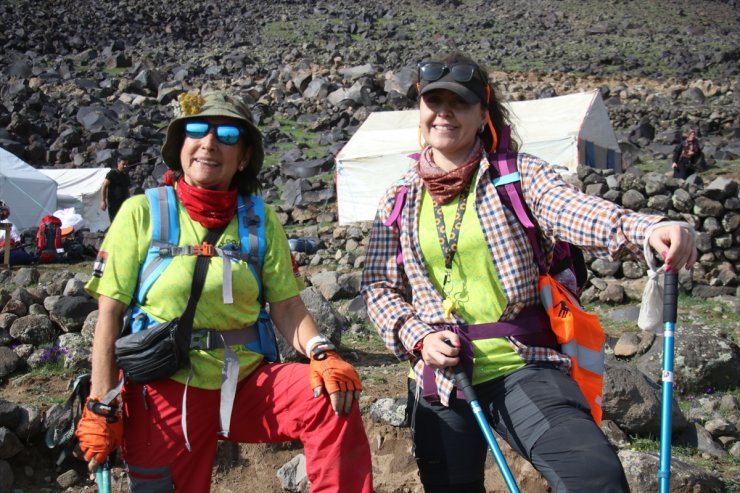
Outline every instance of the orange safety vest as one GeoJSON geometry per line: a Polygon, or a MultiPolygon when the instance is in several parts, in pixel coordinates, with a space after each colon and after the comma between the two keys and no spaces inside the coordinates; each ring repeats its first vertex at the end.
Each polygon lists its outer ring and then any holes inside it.
{"type": "Polygon", "coordinates": [[[542,303],[550,319],[552,329],[561,347],[561,352],[569,357],[572,363],[571,376],[576,382],[587,400],[596,424],[600,425],[602,417],[602,405],[605,335],[597,315],[585,311],[574,295],[548,274],[539,277],[539,292],[542,303]]]}

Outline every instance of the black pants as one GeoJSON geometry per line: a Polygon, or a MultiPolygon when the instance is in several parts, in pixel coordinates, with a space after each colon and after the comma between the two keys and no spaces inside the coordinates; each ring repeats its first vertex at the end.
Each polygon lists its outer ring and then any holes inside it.
{"type": "MultiPolygon", "coordinates": [[[[497,433],[518,453],[527,459],[548,481],[553,492],[616,493],[630,490],[619,458],[591,417],[586,401],[573,379],[548,363],[530,364],[508,375],[475,387],[479,402],[497,433]]],[[[427,402],[422,396],[414,407],[415,383],[410,379],[408,404],[412,419],[412,433],[419,472],[426,493],[485,493],[483,482],[487,444],[467,403],[453,397],[449,407],[427,402]]]]}
{"type": "Polygon", "coordinates": [[[694,164],[687,158],[681,158],[677,163],[678,167],[674,169],[673,175],[675,179],[676,178],[687,179],[688,177],[696,172],[694,164]]]}
{"type": "Polygon", "coordinates": [[[110,222],[114,222],[113,221],[119,210],[122,204],[125,199],[123,200],[118,200],[108,201],[108,211],[110,222]]]}

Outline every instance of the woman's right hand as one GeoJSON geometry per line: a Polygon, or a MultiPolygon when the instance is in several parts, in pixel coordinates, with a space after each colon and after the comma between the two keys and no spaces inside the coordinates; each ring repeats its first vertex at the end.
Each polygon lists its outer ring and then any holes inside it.
{"type": "Polygon", "coordinates": [[[444,369],[449,367],[453,367],[459,363],[460,345],[460,338],[456,333],[446,330],[431,333],[423,338],[423,344],[421,350],[421,355],[424,362],[429,366],[436,369],[444,369]]]}
{"type": "Polygon", "coordinates": [[[121,414],[117,404],[102,406],[99,398],[89,397],[86,402],[80,419],[75,430],[75,434],[85,458],[88,462],[88,466],[91,472],[95,472],[96,466],[103,463],[112,451],[119,447],[123,440],[123,427],[121,414]],[[91,409],[90,402],[97,403],[100,409],[105,410],[106,414],[98,414],[91,409]]]}

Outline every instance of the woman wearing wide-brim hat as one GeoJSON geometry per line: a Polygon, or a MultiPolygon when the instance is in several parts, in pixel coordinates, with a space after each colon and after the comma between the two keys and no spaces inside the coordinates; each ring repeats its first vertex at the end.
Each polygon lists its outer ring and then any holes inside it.
{"type": "Polygon", "coordinates": [[[158,203],[159,215],[147,196],[135,196],[125,202],[108,232],[86,290],[99,300],[99,313],[93,344],[91,393],[76,433],[86,458],[94,469],[120,444],[126,465],[131,491],[209,491],[213,461],[219,439],[235,442],[303,441],[308,477],[313,491],[372,491],[370,453],[358,406],[361,383],[355,370],[338,356],[332,343],[321,334],[298,294],[303,285],[293,267],[287,239],[274,211],[265,204],[263,213],[248,216],[244,209],[257,209],[258,174],[264,158],[261,133],[254,124],[248,106],[237,97],[221,92],[206,95],[181,97],[182,112],[169,125],[161,156],[174,174],[174,206],[169,202],[158,203]],[[180,316],[187,304],[197,255],[174,253],[165,270],[155,275],[144,296],[140,296],[141,279],[152,279],[145,261],[152,238],[153,223],[176,222],[180,232],[176,248],[164,248],[169,252],[214,251],[195,313],[189,352],[190,367],[180,369],[170,377],[143,384],[125,381],[120,397],[105,407],[105,395],[116,387],[119,372],[114,355],[114,343],[120,335],[127,306],[133,305],[131,331],[144,330],[180,316]],[[262,330],[270,330],[259,315],[265,313],[261,299],[269,306],[269,315],[276,329],[297,351],[310,356],[310,364],[266,362],[276,349],[262,330]],[[256,266],[253,258],[239,256],[252,238],[262,245],[263,258],[256,266]],[[222,232],[211,248],[201,244],[208,231],[222,232]],[[238,222],[253,224],[260,234],[245,236],[238,222]]]}

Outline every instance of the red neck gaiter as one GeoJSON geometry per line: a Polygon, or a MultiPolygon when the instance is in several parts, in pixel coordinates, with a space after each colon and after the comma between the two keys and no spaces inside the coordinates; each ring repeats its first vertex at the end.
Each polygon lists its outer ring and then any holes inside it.
{"type": "Polygon", "coordinates": [[[237,192],[236,188],[226,191],[217,191],[189,186],[182,178],[177,182],[176,195],[187,211],[190,218],[198,222],[206,228],[211,229],[226,226],[236,213],[237,203],[237,192]]]}
{"type": "Polygon", "coordinates": [[[424,148],[417,164],[418,173],[434,202],[441,205],[447,204],[454,198],[460,194],[470,181],[474,172],[478,169],[483,150],[483,144],[478,138],[466,160],[467,161],[450,171],[443,170],[434,163],[431,145],[424,148]]]}

